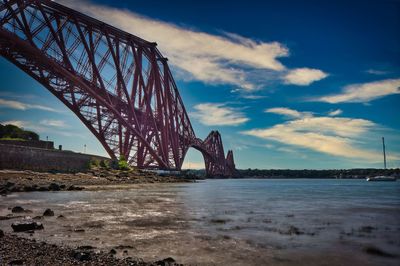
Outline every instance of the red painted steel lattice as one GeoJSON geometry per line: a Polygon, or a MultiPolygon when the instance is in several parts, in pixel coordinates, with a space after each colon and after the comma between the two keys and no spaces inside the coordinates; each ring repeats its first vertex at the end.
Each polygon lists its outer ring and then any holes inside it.
{"type": "Polygon", "coordinates": [[[39,82],[68,107],[85,125],[101,143],[112,159],[116,159],[123,155],[131,165],[141,168],[150,168],[180,170],[188,148],[193,147],[201,151],[204,156],[207,174],[211,176],[233,176],[236,170],[231,150],[225,159],[221,137],[218,131],[212,131],[204,141],[196,137],[190,121],[167,63],[167,59],[162,56],[155,43],[149,42],[54,2],[45,0],[0,0],[0,54],[39,82]]]}

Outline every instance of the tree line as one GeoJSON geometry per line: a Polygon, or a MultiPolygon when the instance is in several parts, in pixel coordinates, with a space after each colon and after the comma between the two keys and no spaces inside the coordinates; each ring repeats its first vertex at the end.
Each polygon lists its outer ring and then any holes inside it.
{"type": "Polygon", "coordinates": [[[392,169],[386,169],[366,168],[364,169],[339,169],[317,170],[304,169],[302,170],[278,169],[270,169],[266,170],[260,169],[243,169],[237,171],[239,172],[238,176],[242,178],[365,178],[371,176],[385,175],[388,176],[395,176],[400,177],[400,168],[392,169]]]}
{"type": "Polygon", "coordinates": [[[18,140],[35,141],[39,140],[39,135],[36,133],[32,131],[28,131],[18,127],[18,126],[13,125],[9,124],[5,125],[0,124],[0,139],[5,140],[18,140]]]}
{"type": "MultiPolygon", "coordinates": [[[[355,179],[381,175],[394,176],[400,179],[400,168],[386,169],[369,168],[349,169],[331,169],[323,170],[303,169],[299,170],[283,169],[248,169],[238,169],[235,176],[232,178],[261,178],[265,179],[272,178],[314,178],[318,179],[325,178],[330,179],[334,178],[341,179],[341,178],[346,179],[353,178],[355,179]]],[[[186,170],[183,172],[200,177],[205,177],[206,174],[204,169],[199,170],[186,170]]],[[[221,177],[215,177],[218,178],[223,178],[221,177]]]]}

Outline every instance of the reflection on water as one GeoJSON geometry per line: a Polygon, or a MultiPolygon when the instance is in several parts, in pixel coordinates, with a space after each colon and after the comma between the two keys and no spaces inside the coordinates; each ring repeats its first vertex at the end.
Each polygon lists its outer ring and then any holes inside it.
{"type": "MultiPolygon", "coordinates": [[[[346,258],[350,249],[356,263],[370,265],[377,263],[391,264],[396,262],[382,258],[370,258],[362,252],[362,246],[371,244],[379,247],[390,253],[400,255],[400,182],[366,182],[362,180],[308,180],[208,180],[193,184],[159,184],[119,190],[59,192],[39,192],[14,194],[0,199],[0,215],[5,215],[11,212],[6,208],[19,205],[31,210],[30,217],[42,214],[45,208],[52,208],[57,216],[43,219],[45,230],[34,234],[36,238],[73,245],[92,245],[101,249],[110,249],[120,245],[130,246],[127,254],[148,259],[171,256],[182,262],[190,263],[243,264],[276,263],[284,265],[291,262],[290,258],[301,251],[301,255],[323,253],[327,250],[335,250],[337,259],[346,258]],[[56,218],[60,213],[66,218],[56,218]]],[[[9,232],[12,220],[0,221],[0,227],[9,232]]]]}

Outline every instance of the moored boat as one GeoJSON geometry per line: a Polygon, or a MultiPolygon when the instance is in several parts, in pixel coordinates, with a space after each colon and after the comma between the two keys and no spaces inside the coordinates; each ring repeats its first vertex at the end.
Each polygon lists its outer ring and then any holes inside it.
{"type": "Polygon", "coordinates": [[[374,177],[369,177],[368,176],[367,181],[396,181],[396,178],[391,176],[376,176],[374,177]]]}

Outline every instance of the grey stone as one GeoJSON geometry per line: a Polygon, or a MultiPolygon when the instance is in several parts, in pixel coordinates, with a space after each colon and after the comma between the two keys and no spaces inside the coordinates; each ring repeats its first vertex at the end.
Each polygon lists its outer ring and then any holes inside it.
{"type": "Polygon", "coordinates": [[[43,216],[54,216],[54,211],[53,211],[50,209],[46,209],[44,213],[43,212],[43,216]]]}

